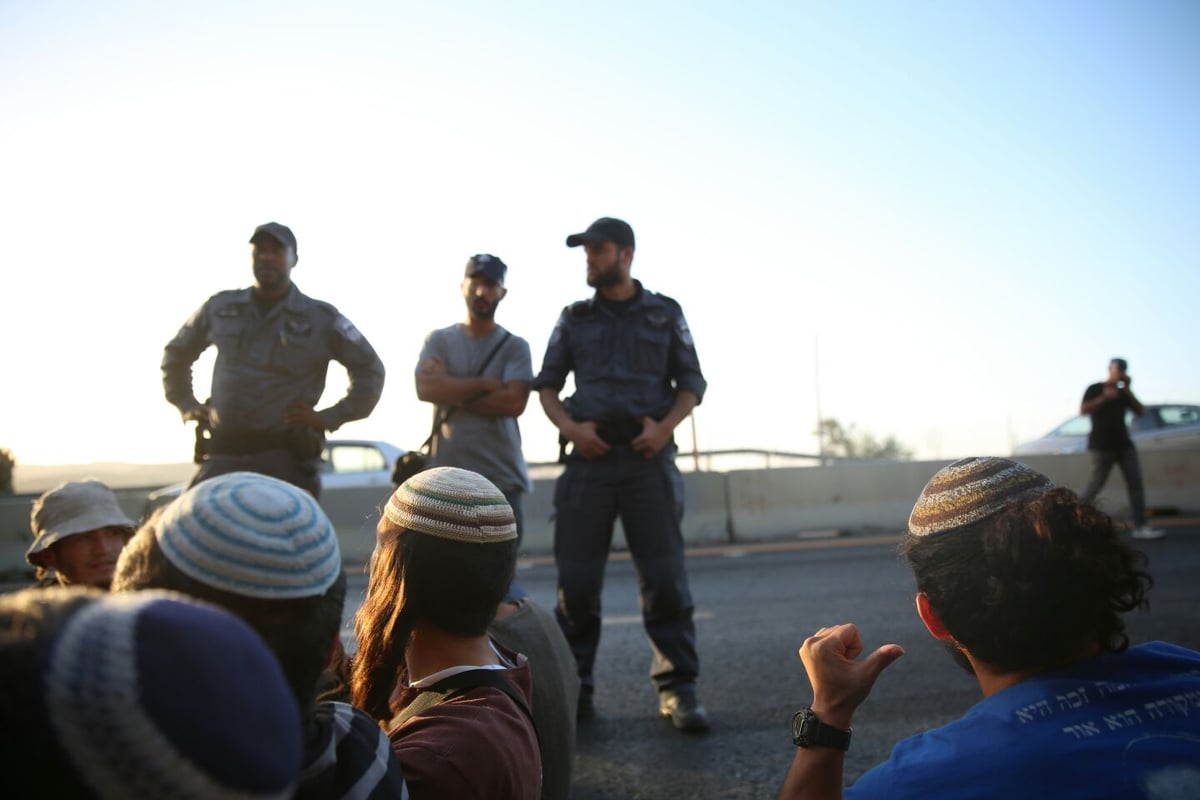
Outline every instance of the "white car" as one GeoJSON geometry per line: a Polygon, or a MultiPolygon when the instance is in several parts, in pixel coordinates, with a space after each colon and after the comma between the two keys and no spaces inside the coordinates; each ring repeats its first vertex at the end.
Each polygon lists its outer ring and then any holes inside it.
{"type": "MultiPolygon", "coordinates": [[[[1200,405],[1168,404],[1145,405],[1145,412],[1140,418],[1127,411],[1126,422],[1132,440],[1139,451],[1187,448],[1200,448],[1200,405]]],[[[1091,418],[1086,414],[1069,419],[1041,438],[1019,444],[1013,448],[1013,456],[1079,453],[1087,451],[1087,439],[1091,429],[1091,418]]]]}
{"type": "MultiPolygon", "coordinates": [[[[391,475],[394,462],[404,451],[390,443],[368,440],[331,440],[326,442],[320,471],[321,491],[321,504],[337,527],[357,527],[371,507],[380,503],[388,497],[392,490],[391,475]]],[[[158,489],[148,495],[144,511],[147,515],[155,509],[172,501],[185,491],[186,483],[177,483],[158,489]]]]}

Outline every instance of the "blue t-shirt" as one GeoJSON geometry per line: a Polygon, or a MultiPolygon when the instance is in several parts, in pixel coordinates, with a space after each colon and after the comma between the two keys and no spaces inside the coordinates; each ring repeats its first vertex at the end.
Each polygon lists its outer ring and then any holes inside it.
{"type": "Polygon", "coordinates": [[[1049,798],[1171,798],[1200,797],[1200,653],[1165,643],[1155,642],[1131,648],[1122,654],[1107,654],[1023,681],[977,703],[960,720],[899,742],[887,761],[870,770],[844,792],[846,798],[1049,798]]]}

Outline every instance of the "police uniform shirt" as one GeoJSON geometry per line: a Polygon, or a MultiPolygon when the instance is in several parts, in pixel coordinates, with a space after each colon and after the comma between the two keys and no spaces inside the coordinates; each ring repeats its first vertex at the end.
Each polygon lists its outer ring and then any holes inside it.
{"type": "Polygon", "coordinates": [[[299,401],[313,408],[324,391],[329,360],[335,360],[345,366],[349,375],[349,391],[338,403],[320,412],[327,431],[335,430],[346,422],[367,417],[380,399],[385,375],[383,364],[369,342],[333,305],[307,297],[293,284],[285,297],[263,314],[254,300],[253,288],[220,292],[204,303],[165,348],[162,369],[166,399],[183,412],[198,405],[192,388],[191,366],[210,344],[218,347],[212,381],[210,406],[214,411],[214,428],[263,432],[283,429],[282,419],[289,404],[299,401]]]}
{"type": "Polygon", "coordinates": [[[680,305],[673,299],[645,289],[635,280],[635,296],[623,303],[608,302],[598,293],[589,300],[577,302],[562,311],[548,345],[541,370],[531,386],[535,390],[550,386],[561,392],[568,374],[574,370],[576,392],[564,403],[574,419],[580,421],[649,416],[661,420],[673,406],[678,390],[687,390],[702,400],[707,385],[702,373],[695,347],[680,305]]]}

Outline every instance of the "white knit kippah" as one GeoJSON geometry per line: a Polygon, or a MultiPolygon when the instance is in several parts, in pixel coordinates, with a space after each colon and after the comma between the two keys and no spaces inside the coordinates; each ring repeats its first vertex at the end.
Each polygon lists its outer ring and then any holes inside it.
{"type": "Polygon", "coordinates": [[[76,774],[99,798],[172,797],[182,800],[291,798],[302,758],[299,712],[276,659],[248,625],[224,611],[169,592],[150,590],[126,594],[106,595],[83,607],[65,622],[55,638],[44,672],[44,698],[49,724],[76,774]]]}
{"type": "Polygon", "coordinates": [[[321,595],[337,580],[342,567],[336,531],[312,495],[288,483],[257,473],[237,472],[218,476],[192,487],[165,510],[155,527],[156,538],[166,558],[187,576],[217,589],[244,596],[271,599],[297,598],[321,595]]]}
{"type": "Polygon", "coordinates": [[[518,535],[513,512],[501,491],[487,479],[477,473],[453,467],[438,467],[423,471],[412,477],[395,490],[385,509],[385,518],[397,526],[441,538],[470,543],[496,543],[516,539],[518,535]]]}

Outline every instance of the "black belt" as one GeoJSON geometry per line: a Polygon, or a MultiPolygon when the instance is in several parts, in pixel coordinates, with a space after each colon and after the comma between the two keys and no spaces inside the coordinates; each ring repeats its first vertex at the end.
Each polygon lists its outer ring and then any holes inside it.
{"type": "Polygon", "coordinates": [[[292,449],[296,435],[283,431],[268,432],[252,431],[241,431],[234,433],[221,431],[213,433],[212,437],[206,444],[205,450],[207,454],[214,455],[241,456],[250,455],[276,449],[292,449]]]}
{"type": "Polygon", "coordinates": [[[623,416],[596,420],[596,427],[597,435],[609,445],[617,446],[628,445],[642,433],[643,425],[640,419],[630,416],[623,416]]]}

